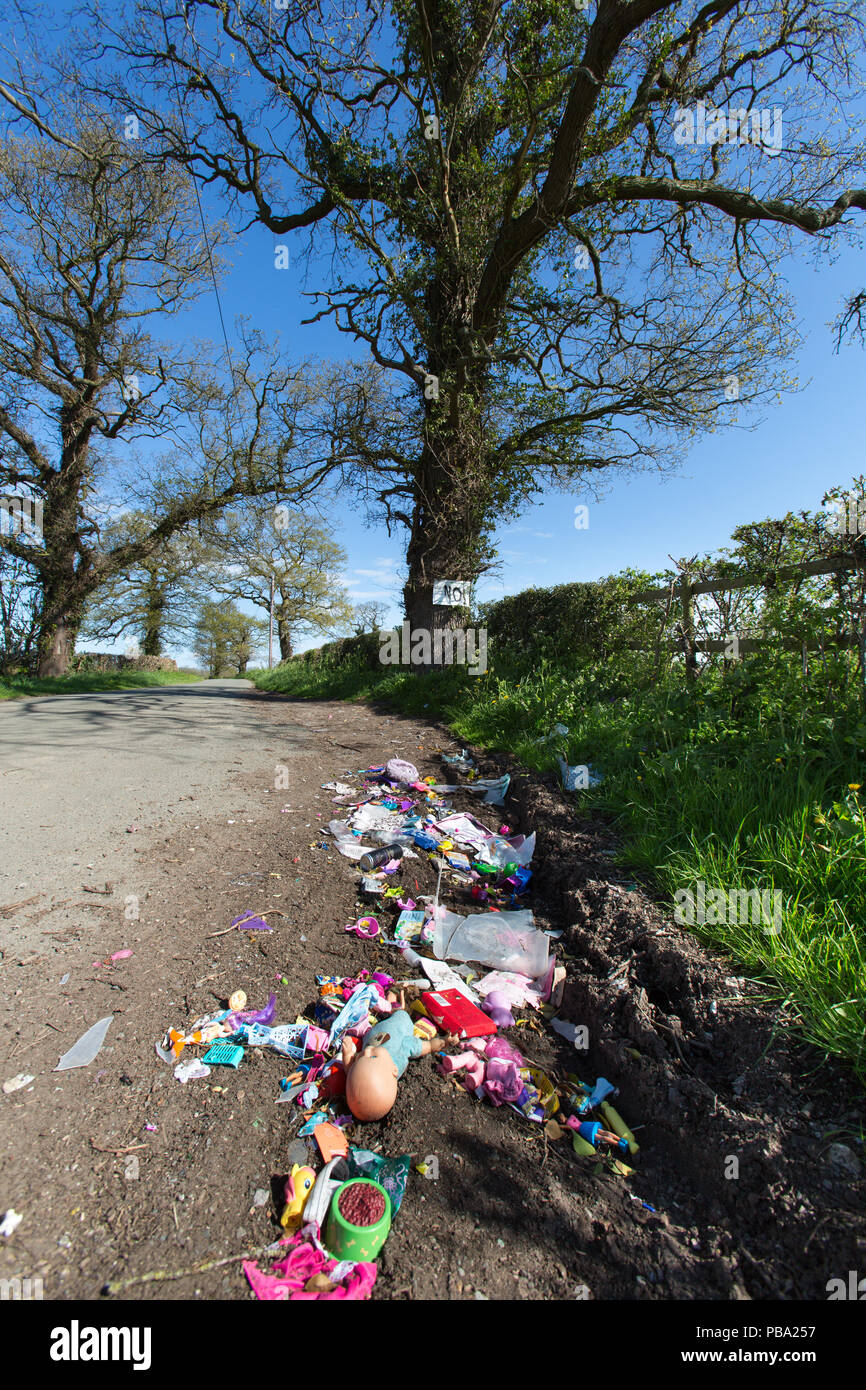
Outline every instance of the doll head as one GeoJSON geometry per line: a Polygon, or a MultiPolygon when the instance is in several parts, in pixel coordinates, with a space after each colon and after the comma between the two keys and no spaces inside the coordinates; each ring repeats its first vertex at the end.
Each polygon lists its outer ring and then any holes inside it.
{"type": "Polygon", "coordinates": [[[361,1050],[349,1066],[346,1076],[346,1100],[353,1115],[359,1120],[370,1121],[382,1119],[392,1108],[396,1100],[398,1084],[397,1068],[390,1054],[385,1047],[370,1046],[361,1050]]]}

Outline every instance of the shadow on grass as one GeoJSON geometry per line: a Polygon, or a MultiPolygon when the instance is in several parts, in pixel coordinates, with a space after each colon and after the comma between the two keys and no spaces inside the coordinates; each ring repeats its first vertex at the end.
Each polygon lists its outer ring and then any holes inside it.
{"type": "Polygon", "coordinates": [[[201,673],[181,671],[173,672],[134,672],[78,673],[53,678],[7,677],[0,680],[0,699],[18,699],[36,695],[55,695],[103,692],[144,687],[156,687],[190,683],[205,679],[201,673]]]}

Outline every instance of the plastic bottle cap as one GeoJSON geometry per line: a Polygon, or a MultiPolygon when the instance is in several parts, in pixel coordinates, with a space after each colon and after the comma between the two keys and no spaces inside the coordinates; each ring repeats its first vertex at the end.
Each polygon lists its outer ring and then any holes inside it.
{"type": "Polygon", "coordinates": [[[243,1009],[247,1002],[247,996],[243,990],[237,990],[229,997],[229,1007],[231,1011],[236,1012],[243,1009]]]}

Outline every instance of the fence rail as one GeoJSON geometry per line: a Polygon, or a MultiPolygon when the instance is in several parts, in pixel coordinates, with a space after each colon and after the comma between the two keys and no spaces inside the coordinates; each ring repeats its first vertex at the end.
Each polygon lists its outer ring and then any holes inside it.
{"type": "MultiPolygon", "coordinates": [[[[730,654],[735,639],[737,655],[760,651],[775,642],[792,651],[819,651],[829,646],[841,649],[864,649],[866,635],[859,638],[853,634],[830,637],[822,641],[783,637],[768,639],[740,637],[735,634],[726,639],[698,639],[695,635],[693,598],[700,595],[726,592],[749,588],[774,589],[777,585],[808,577],[843,573],[866,568],[866,545],[856,552],[841,555],[831,560],[817,560],[758,573],[732,573],[694,582],[683,577],[665,586],[639,592],[629,598],[629,607],[647,603],[665,602],[679,607],[682,638],[678,641],[660,642],[660,648],[686,655],[686,674],[690,681],[695,675],[697,654],[730,654]]],[[[647,650],[642,644],[629,644],[633,650],[647,650]]]]}

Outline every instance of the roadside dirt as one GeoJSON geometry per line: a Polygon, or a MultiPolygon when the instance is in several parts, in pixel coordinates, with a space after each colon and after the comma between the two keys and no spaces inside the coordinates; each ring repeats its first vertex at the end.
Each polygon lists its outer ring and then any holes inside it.
{"type": "MultiPolygon", "coordinates": [[[[636,1132],[642,1151],[633,1178],[618,1177],[511,1111],[479,1103],[425,1060],[409,1064],[393,1113],[381,1124],[357,1126],[349,1138],[386,1154],[437,1158],[438,1178],[429,1181],[414,1171],[382,1256],[373,1299],[826,1299],[826,1281],[865,1266],[866,1230],[861,1133],[862,1095],[847,1076],[795,1041],[754,985],[725,983],[738,972],[669,919],[612,861],[614,841],[607,827],[577,820],[570,799],[536,776],[516,775],[506,806],[487,817],[539,835],[529,900],[540,925],[564,932],[555,949],[568,968],[561,1016],[589,1028],[589,1050],[578,1054],[538,1019],[505,1035],[547,1072],[604,1075],[621,1089],[617,1106],[636,1132]]],[[[321,784],[396,755],[440,776],[439,750],[457,746],[443,729],[360,705],[286,703],[263,697],[277,751],[281,726],[302,725],[311,740],[283,791],[242,779],[237,791],[260,796],[260,812],[241,832],[225,818],[174,831],[143,858],[141,916],[131,922],[111,896],[36,957],[6,955],[0,973],[5,1019],[0,1080],[33,1072],[31,1086],[0,1098],[4,1137],[0,1171],[0,1212],[12,1206],[25,1220],[0,1249],[0,1277],[42,1277],[45,1299],[98,1299],[105,1285],[158,1269],[175,1272],[265,1246],[279,1235],[275,1206],[299,1122],[298,1107],[274,1103],[287,1063],[266,1050],[250,1049],[237,1072],[215,1068],[209,1080],[180,1085],[153,1049],[169,1026],[187,1024],[242,988],[255,1008],[275,992],[281,1022],[313,1008],[317,972],[354,976],[363,966],[396,970],[393,951],[342,932],[357,910],[354,870],[337,853],[315,847],[335,808],[321,784]],[[90,1023],[114,1014],[103,1051],[87,1069],[54,1074],[58,1058],[90,1023]],[[222,931],[244,910],[275,910],[272,935],[222,931]],[[91,965],[123,948],[135,954],[111,967],[91,965]]],[[[237,1259],[204,1273],[134,1285],[121,1295],[132,1299],[251,1298],[237,1259]]],[[[419,857],[401,877],[411,895],[434,890],[435,870],[419,857]]],[[[479,758],[483,774],[507,769],[506,758],[479,758]]]]}

